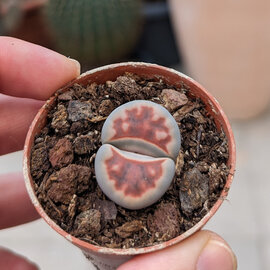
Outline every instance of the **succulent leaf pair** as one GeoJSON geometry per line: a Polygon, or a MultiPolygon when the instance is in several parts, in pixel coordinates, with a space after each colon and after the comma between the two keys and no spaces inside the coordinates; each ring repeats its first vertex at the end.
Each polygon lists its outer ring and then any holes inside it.
{"type": "Polygon", "coordinates": [[[114,110],[109,116],[105,122],[102,131],[101,140],[103,144],[98,151],[95,160],[95,169],[97,181],[100,187],[107,196],[116,203],[128,209],[140,209],[149,206],[158,200],[168,189],[174,176],[175,170],[175,160],[179,153],[181,142],[181,138],[179,128],[176,122],[172,116],[165,108],[160,105],[150,101],[141,100],[137,100],[126,103],[114,110]]]}

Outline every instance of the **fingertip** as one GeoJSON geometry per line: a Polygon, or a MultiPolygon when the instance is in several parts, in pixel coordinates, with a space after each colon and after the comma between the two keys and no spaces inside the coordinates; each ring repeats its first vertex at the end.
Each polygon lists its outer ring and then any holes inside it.
{"type": "Polygon", "coordinates": [[[205,247],[203,249],[198,259],[197,265],[196,266],[196,270],[217,270],[215,269],[224,270],[236,270],[237,268],[237,261],[236,257],[229,246],[222,240],[222,241],[215,239],[210,239],[207,243],[205,247]]]}
{"type": "Polygon", "coordinates": [[[77,60],[70,58],[67,59],[71,62],[73,72],[75,76],[73,77],[78,77],[80,75],[81,71],[81,66],[80,64],[77,60]]]}
{"type": "Polygon", "coordinates": [[[0,91],[5,94],[14,96],[44,100],[48,99],[55,91],[80,75],[80,64],[75,60],[38,45],[14,38],[8,37],[0,37],[0,91]]]}

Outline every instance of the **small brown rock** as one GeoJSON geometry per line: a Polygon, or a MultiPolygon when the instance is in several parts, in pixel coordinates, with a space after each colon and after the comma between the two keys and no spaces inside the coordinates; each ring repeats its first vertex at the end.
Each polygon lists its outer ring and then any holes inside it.
{"type": "Polygon", "coordinates": [[[194,110],[193,113],[193,115],[196,119],[199,124],[205,124],[207,122],[205,118],[199,111],[200,110],[194,110]]]}
{"type": "Polygon", "coordinates": [[[176,160],[175,171],[176,175],[179,176],[180,176],[182,169],[184,165],[184,154],[182,150],[180,150],[178,156],[176,160]]]}
{"type": "Polygon", "coordinates": [[[179,193],[182,211],[187,215],[191,215],[193,211],[197,209],[203,205],[206,200],[208,196],[208,192],[209,188],[208,183],[208,178],[200,172],[197,168],[193,168],[185,173],[183,178],[180,182],[180,189],[179,193]]]}
{"type": "Polygon", "coordinates": [[[74,157],[73,156],[73,150],[71,142],[66,138],[63,138],[59,140],[58,141],[54,147],[49,151],[49,159],[53,167],[60,168],[66,166],[72,162],[74,157]]]}
{"type": "Polygon", "coordinates": [[[196,166],[199,170],[201,173],[207,173],[209,171],[209,167],[210,167],[205,161],[202,161],[198,162],[196,166]]]}
{"type": "Polygon", "coordinates": [[[113,111],[114,107],[113,102],[112,104],[111,100],[107,99],[105,100],[103,100],[100,105],[98,110],[99,114],[104,115],[102,116],[107,116],[113,111]]]}
{"type": "Polygon", "coordinates": [[[90,168],[83,166],[72,164],[77,172],[76,171],[77,175],[76,179],[77,181],[77,193],[80,194],[87,190],[90,190],[90,181],[92,174],[90,168]]]}
{"type": "Polygon", "coordinates": [[[98,235],[101,228],[100,220],[101,218],[101,214],[98,210],[94,209],[90,209],[81,213],[77,216],[74,224],[75,228],[75,234],[78,235],[89,235],[94,236],[98,235]]]}
{"type": "Polygon", "coordinates": [[[184,94],[172,89],[163,89],[161,93],[161,97],[164,102],[164,106],[171,112],[174,111],[184,105],[187,104],[188,100],[187,96],[184,94]]]}
{"type": "Polygon", "coordinates": [[[68,116],[67,111],[64,105],[60,104],[57,106],[57,110],[54,114],[51,124],[52,128],[56,131],[55,132],[61,135],[65,135],[67,133],[70,126],[67,120],[68,116]]]}
{"type": "Polygon", "coordinates": [[[140,90],[140,87],[139,87],[134,79],[130,77],[124,76],[119,76],[116,81],[112,83],[112,91],[116,91],[117,93],[129,96],[137,95],[140,90]]]}
{"type": "Polygon", "coordinates": [[[155,211],[153,215],[149,215],[147,220],[147,224],[150,231],[154,236],[156,238],[160,240],[161,239],[164,241],[170,240],[180,234],[180,213],[179,211],[174,204],[170,203],[165,203],[160,205],[159,206],[155,211]]]}
{"type": "Polygon", "coordinates": [[[143,226],[142,221],[136,220],[132,220],[134,221],[124,223],[122,226],[116,228],[115,230],[116,234],[122,238],[125,238],[129,237],[133,234],[137,232],[138,232],[143,229],[143,226]]]}
{"type": "Polygon", "coordinates": [[[31,159],[31,168],[33,176],[38,178],[43,175],[42,174],[48,170],[50,166],[46,149],[45,144],[41,143],[40,147],[36,149],[32,152],[31,159]]]}
{"type": "Polygon", "coordinates": [[[115,220],[117,215],[117,209],[115,203],[111,201],[105,200],[101,200],[97,199],[95,202],[95,206],[94,208],[100,211],[101,214],[103,219],[106,221],[109,220],[115,220]]]}
{"type": "Polygon", "coordinates": [[[92,117],[92,115],[91,104],[87,102],[82,102],[77,100],[73,101],[69,101],[68,108],[67,107],[68,115],[68,119],[74,122],[85,119],[88,119],[92,117]]]}
{"type": "Polygon", "coordinates": [[[46,147],[49,149],[53,148],[56,144],[58,140],[59,139],[55,136],[49,137],[51,136],[47,136],[46,139],[46,147]]]}
{"type": "Polygon", "coordinates": [[[67,101],[72,100],[74,92],[73,90],[68,90],[70,91],[67,91],[63,93],[58,96],[58,100],[65,101],[67,101]]]}
{"type": "Polygon", "coordinates": [[[97,89],[98,85],[94,82],[95,83],[91,83],[91,84],[87,86],[87,91],[93,96],[97,95],[97,89]]]}
{"type": "Polygon", "coordinates": [[[225,169],[223,172],[222,168],[223,166],[218,167],[216,163],[214,163],[210,166],[209,171],[209,194],[211,194],[215,192],[221,187],[223,186],[223,179],[225,180],[227,176],[226,172],[225,174],[225,169]]]}
{"type": "Polygon", "coordinates": [[[97,98],[98,96],[97,89],[98,87],[96,83],[92,83],[85,88],[80,85],[76,84],[74,85],[77,90],[76,91],[76,96],[80,98],[82,100],[92,100],[97,98]]]}
{"type": "Polygon", "coordinates": [[[64,168],[63,167],[60,171],[56,172],[51,175],[50,176],[47,182],[48,187],[47,190],[47,194],[48,196],[53,202],[58,203],[62,203],[68,205],[70,202],[73,196],[76,192],[76,183],[73,178],[69,178],[69,174],[66,174],[67,169],[68,167],[64,168]]]}
{"type": "Polygon", "coordinates": [[[176,111],[173,115],[173,116],[177,122],[180,122],[187,114],[192,112],[195,108],[199,107],[199,104],[195,103],[188,103],[176,111]]]}
{"type": "Polygon", "coordinates": [[[51,200],[57,203],[61,203],[69,205],[72,199],[74,194],[79,193],[87,189],[89,185],[89,181],[91,174],[89,167],[72,164],[68,166],[63,168],[59,171],[54,173],[49,177],[47,187],[47,194],[51,200]]]}
{"type": "Polygon", "coordinates": [[[70,131],[73,134],[79,134],[83,132],[84,132],[84,131],[86,128],[85,124],[80,121],[76,122],[74,122],[71,124],[70,131]]]}
{"type": "Polygon", "coordinates": [[[80,155],[90,153],[94,146],[94,133],[92,132],[87,135],[82,135],[78,137],[74,140],[74,149],[75,153],[80,155]]]}
{"type": "Polygon", "coordinates": [[[88,194],[85,198],[81,197],[79,197],[78,202],[78,210],[79,212],[83,212],[90,209],[94,208],[93,205],[93,204],[95,201],[97,197],[98,196],[94,193],[92,193],[88,194]]]}

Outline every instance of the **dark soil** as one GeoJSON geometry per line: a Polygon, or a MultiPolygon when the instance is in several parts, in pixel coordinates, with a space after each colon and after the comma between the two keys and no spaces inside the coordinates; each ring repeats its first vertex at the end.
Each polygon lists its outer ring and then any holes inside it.
{"type": "Polygon", "coordinates": [[[220,196],[230,169],[226,165],[228,157],[228,147],[226,137],[222,130],[218,131],[212,117],[208,114],[202,101],[193,97],[188,88],[183,84],[180,90],[167,85],[162,81],[151,81],[129,74],[120,77],[114,82],[109,81],[102,85],[92,84],[85,87],[76,84],[65,92],[56,93],[57,101],[48,113],[47,124],[36,137],[32,150],[31,163],[31,172],[34,180],[37,197],[47,214],[61,227],[66,231],[83,240],[97,245],[114,248],[147,247],[174,238],[189,229],[202,219],[220,196]],[[160,104],[167,108],[178,123],[182,138],[181,150],[176,162],[176,171],[174,179],[169,189],[159,201],[153,205],[141,210],[128,210],[116,205],[106,197],[97,185],[95,177],[94,164],[95,154],[101,145],[100,138],[101,129],[106,118],[112,110],[124,103],[138,99],[146,99],[160,104]]]}

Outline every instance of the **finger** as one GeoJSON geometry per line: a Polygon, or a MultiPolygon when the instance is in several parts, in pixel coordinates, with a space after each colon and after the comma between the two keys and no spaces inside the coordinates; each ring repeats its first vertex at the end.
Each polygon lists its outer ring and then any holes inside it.
{"type": "Polygon", "coordinates": [[[17,98],[6,96],[0,94],[0,155],[16,151],[22,149],[28,129],[33,119],[37,112],[44,102],[35,100],[27,99],[17,98]]]}
{"type": "Polygon", "coordinates": [[[0,250],[0,269],[15,270],[37,270],[38,268],[37,266],[32,263],[31,263],[26,259],[20,256],[15,254],[12,252],[2,248],[0,250]]]}
{"type": "Polygon", "coordinates": [[[0,92],[13,96],[31,98],[45,100],[56,90],[79,75],[80,71],[79,63],[55,52],[40,46],[36,45],[17,39],[9,37],[0,37],[0,92]]]}
{"type": "Polygon", "coordinates": [[[224,240],[219,236],[209,231],[200,231],[182,242],[161,251],[137,256],[119,267],[118,270],[130,270],[143,269],[152,270],[156,269],[163,270],[167,269],[174,270],[217,270],[215,269],[224,270],[233,270],[237,269],[236,259],[232,251],[224,240]]]}
{"type": "Polygon", "coordinates": [[[22,224],[32,221],[38,218],[39,216],[33,206],[27,193],[24,183],[22,175],[18,173],[14,173],[12,174],[6,174],[0,176],[0,189],[1,193],[0,200],[0,229],[2,229],[22,224]]]}

